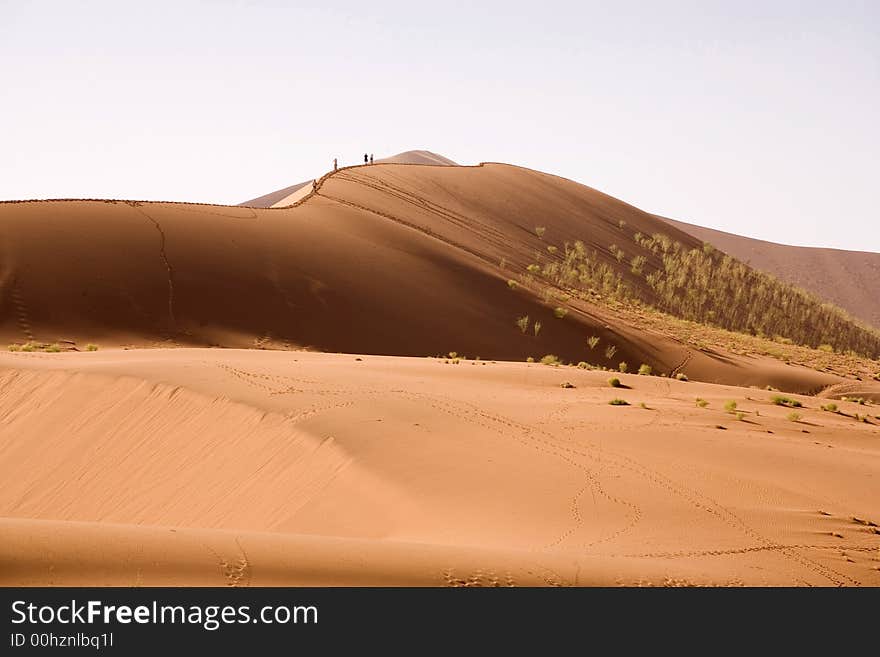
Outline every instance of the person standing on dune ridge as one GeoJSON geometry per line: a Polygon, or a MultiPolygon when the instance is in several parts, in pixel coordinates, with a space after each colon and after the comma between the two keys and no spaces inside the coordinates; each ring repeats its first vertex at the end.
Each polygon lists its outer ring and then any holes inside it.
{"type": "Polygon", "coordinates": [[[333,163],[333,169],[335,173],[338,169],[337,162],[337,158],[334,158],[333,163]]]}
{"type": "Polygon", "coordinates": [[[366,152],[364,155],[364,163],[365,165],[368,164],[368,155],[366,152]]]}
{"type": "Polygon", "coordinates": [[[372,166],[373,162],[373,154],[370,154],[369,162],[372,166]]]}

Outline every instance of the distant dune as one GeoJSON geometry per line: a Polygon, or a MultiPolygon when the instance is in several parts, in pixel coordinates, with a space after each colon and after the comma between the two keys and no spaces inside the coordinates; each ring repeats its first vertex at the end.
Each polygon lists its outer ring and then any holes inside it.
{"type": "Polygon", "coordinates": [[[821,298],[839,306],[855,317],[880,329],[880,254],[875,253],[822,248],[789,246],[741,236],[666,218],[661,218],[666,222],[752,266],[812,292],[821,298]]]}
{"type": "Polygon", "coordinates": [[[311,180],[299,183],[264,195],[239,204],[241,206],[260,208],[266,208],[271,207],[289,196],[311,184],[311,180]]]}
{"type": "Polygon", "coordinates": [[[389,157],[375,160],[376,163],[415,164],[434,165],[457,166],[457,163],[441,155],[425,150],[411,150],[389,157]]]}

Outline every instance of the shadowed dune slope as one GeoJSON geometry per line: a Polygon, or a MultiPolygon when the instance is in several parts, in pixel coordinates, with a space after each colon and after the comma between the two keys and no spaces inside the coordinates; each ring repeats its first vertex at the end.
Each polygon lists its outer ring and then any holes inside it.
{"type": "MultiPolygon", "coordinates": [[[[607,262],[615,263],[607,245],[622,239],[621,221],[629,232],[663,233],[689,247],[701,243],[695,238],[630,205],[572,181],[518,167],[491,163],[474,167],[379,165],[343,169],[320,180],[319,190],[289,208],[267,209],[174,203],[74,201],[0,203],[0,339],[20,343],[27,340],[139,346],[157,345],[305,347],[322,351],[423,356],[453,351],[473,357],[518,360],[552,353],[568,361],[602,359],[600,354],[587,352],[586,338],[594,334],[617,349],[606,365],[649,363],[658,372],[671,372],[687,363],[687,373],[707,381],[775,386],[792,391],[813,390],[839,381],[836,377],[806,369],[777,365],[756,367],[747,360],[689,349],[671,338],[628,326],[605,307],[574,299],[564,320],[554,317],[555,299],[542,299],[523,287],[509,288],[507,279],[567,241],[583,240],[607,262]],[[542,324],[539,335],[520,332],[515,320],[526,315],[542,324]]],[[[641,279],[622,267],[624,279],[637,286],[641,279]]]]}
{"type": "Polygon", "coordinates": [[[880,328],[880,295],[876,292],[880,279],[880,254],[875,253],[822,248],[790,246],[746,237],[663,218],[668,223],[752,266],[805,289],[825,300],[832,302],[868,324],[880,328]]]}

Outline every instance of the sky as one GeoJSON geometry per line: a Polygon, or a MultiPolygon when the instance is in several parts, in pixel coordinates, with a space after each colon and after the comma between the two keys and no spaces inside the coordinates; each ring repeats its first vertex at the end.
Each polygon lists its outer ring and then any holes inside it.
{"type": "Polygon", "coordinates": [[[0,199],[59,198],[111,198],[236,203],[325,173],[337,156],[341,164],[356,163],[366,151],[380,157],[412,149],[430,149],[465,165],[497,160],[557,174],[611,194],[645,210],[695,224],[782,243],[880,252],[880,118],[880,1],[576,2],[411,2],[154,1],[146,2],[69,0],[55,2],[0,0],[0,199]]]}

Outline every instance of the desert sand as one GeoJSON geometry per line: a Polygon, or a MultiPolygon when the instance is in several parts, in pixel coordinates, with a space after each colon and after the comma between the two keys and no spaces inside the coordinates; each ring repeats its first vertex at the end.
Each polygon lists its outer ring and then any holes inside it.
{"type": "Polygon", "coordinates": [[[598,302],[570,298],[564,318],[532,291],[509,282],[551,246],[582,239],[604,256],[623,231],[662,232],[691,248],[702,240],[626,203],[569,180],[502,163],[463,167],[425,151],[407,161],[341,169],[299,189],[288,188],[240,206],[105,200],[0,202],[0,338],[15,347],[56,344],[58,352],[8,351],[0,359],[0,585],[684,585],[880,585],[880,420],[875,406],[840,400],[845,395],[880,401],[880,383],[847,365],[839,369],[694,343],[598,302]],[[610,388],[608,372],[524,362],[549,353],[567,362],[644,363],[663,376],[617,375],[625,387],[610,388]],[[797,410],[772,404],[770,385],[803,404],[797,410]],[[540,334],[519,330],[515,320],[525,315],[542,323],[540,334]],[[589,350],[587,335],[616,350],[611,358],[589,350]],[[838,412],[820,409],[834,398],[838,412]]]}
{"type": "MultiPolygon", "coordinates": [[[[626,389],[609,388],[606,373],[536,364],[293,352],[207,349],[162,349],[53,354],[0,355],[0,470],[5,474],[0,503],[0,583],[7,585],[83,584],[306,585],[880,585],[879,429],[846,415],[821,412],[818,399],[803,396],[800,422],[786,420],[789,409],[773,405],[768,391],[620,374],[626,389]],[[740,421],[722,407],[731,399],[745,415],[740,421]],[[610,406],[614,397],[625,398],[631,406],[610,406]]],[[[859,404],[840,402],[843,413],[860,412],[859,404]]]]}

